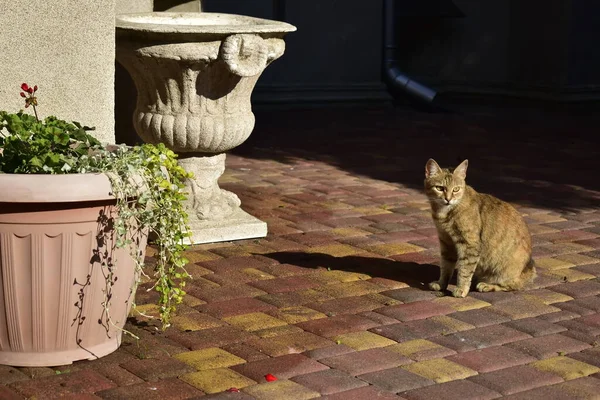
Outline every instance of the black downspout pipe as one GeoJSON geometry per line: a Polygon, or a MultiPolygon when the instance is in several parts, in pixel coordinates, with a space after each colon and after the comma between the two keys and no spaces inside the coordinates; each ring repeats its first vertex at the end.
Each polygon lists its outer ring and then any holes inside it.
{"type": "Polygon", "coordinates": [[[393,95],[400,92],[407,94],[427,103],[432,103],[437,95],[436,91],[421,84],[413,80],[402,72],[397,64],[396,55],[397,48],[396,35],[396,20],[395,5],[398,0],[383,0],[383,76],[388,89],[393,95]]]}

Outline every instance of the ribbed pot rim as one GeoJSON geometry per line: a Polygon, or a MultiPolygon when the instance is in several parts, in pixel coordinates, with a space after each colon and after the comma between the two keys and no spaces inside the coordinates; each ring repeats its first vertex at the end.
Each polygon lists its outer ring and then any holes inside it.
{"type": "Polygon", "coordinates": [[[111,200],[115,197],[111,195],[112,187],[109,178],[105,174],[97,173],[73,174],[8,174],[0,173],[0,202],[11,203],[47,203],[92,201],[111,200]]]}
{"type": "Polygon", "coordinates": [[[181,13],[171,12],[148,12],[144,13],[136,13],[120,14],[116,16],[116,24],[117,30],[130,31],[164,33],[182,33],[215,34],[260,33],[284,33],[296,31],[296,27],[288,23],[234,14],[198,12],[185,12],[181,13]]]}

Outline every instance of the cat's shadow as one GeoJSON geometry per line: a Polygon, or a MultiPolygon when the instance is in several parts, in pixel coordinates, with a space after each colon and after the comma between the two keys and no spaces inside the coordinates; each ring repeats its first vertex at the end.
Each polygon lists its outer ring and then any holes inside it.
{"type": "Polygon", "coordinates": [[[439,267],[431,264],[420,264],[412,262],[397,261],[383,258],[376,258],[361,256],[345,256],[337,257],[323,253],[293,252],[275,252],[261,255],[277,261],[281,264],[288,264],[309,269],[316,269],[320,268],[365,274],[373,278],[384,278],[404,283],[413,288],[429,291],[427,284],[439,278],[439,267]]]}

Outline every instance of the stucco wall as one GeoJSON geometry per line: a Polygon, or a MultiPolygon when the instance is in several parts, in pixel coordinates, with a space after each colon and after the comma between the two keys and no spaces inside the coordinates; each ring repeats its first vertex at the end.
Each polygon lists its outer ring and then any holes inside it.
{"type": "Polygon", "coordinates": [[[63,119],[77,121],[97,128],[95,135],[101,140],[110,142],[114,141],[114,60],[115,56],[114,27],[115,0],[80,1],[76,0],[2,0],[0,4],[0,109],[15,112],[23,107],[22,99],[19,95],[19,87],[22,82],[39,85],[39,113],[44,116],[53,114],[63,119]]]}

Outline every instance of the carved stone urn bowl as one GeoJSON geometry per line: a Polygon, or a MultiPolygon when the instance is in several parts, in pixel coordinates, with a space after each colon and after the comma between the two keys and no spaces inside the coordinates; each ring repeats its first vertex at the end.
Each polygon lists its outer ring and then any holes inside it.
{"type": "Polygon", "coordinates": [[[297,29],[286,23],[230,14],[202,13],[155,13],[123,14],[117,16],[117,60],[128,70],[134,81],[138,94],[136,109],[133,117],[135,129],[142,140],[149,143],[163,143],[180,155],[180,163],[195,176],[187,183],[191,194],[188,205],[193,233],[192,244],[266,236],[266,224],[240,210],[240,201],[236,195],[219,188],[217,181],[225,169],[225,152],[243,143],[252,132],[255,122],[250,99],[253,88],[265,68],[285,52],[284,35],[297,29]]]}

